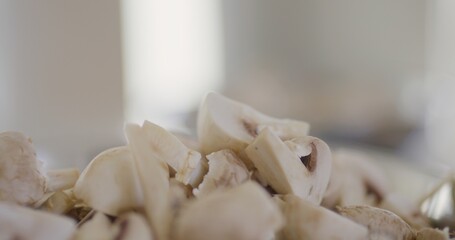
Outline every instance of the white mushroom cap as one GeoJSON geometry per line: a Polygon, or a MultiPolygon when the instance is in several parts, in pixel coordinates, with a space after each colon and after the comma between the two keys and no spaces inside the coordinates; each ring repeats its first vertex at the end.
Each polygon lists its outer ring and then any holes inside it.
{"type": "Polygon", "coordinates": [[[387,180],[384,173],[379,167],[375,165],[373,160],[368,156],[357,151],[346,149],[338,149],[333,152],[333,166],[329,184],[322,203],[325,207],[332,208],[338,205],[342,206],[359,205],[376,205],[384,199],[389,190],[387,180]]]}
{"type": "Polygon", "coordinates": [[[284,142],[273,132],[265,128],[245,150],[246,154],[250,158],[260,174],[261,178],[278,193],[283,194],[294,194],[300,197],[308,200],[316,204],[320,204],[324,193],[327,187],[330,176],[332,159],[329,147],[321,140],[310,136],[300,137],[284,142]]]}
{"type": "Polygon", "coordinates": [[[0,134],[0,201],[5,201],[14,202],[23,205],[31,205],[42,198],[46,190],[46,180],[45,175],[42,169],[42,162],[38,160],[30,138],[18,132],[4,132],[0,134]]]}
{"type": "Polygon", "coordinates": [[[285,195],[280,199],[274,198],[280,206],[286,219],[286,225],[278,235],[279,240],[284,239],[289,240],[312,239],[317,240],[328,239],[351,240],[363,240],[367,239],[368,233],[368,229],[361,225],[341,216],[330,210],[298,197],[294,195],[285,195]]]}
{"type": "Polygon", "coordinates": [[[99,211],[115,216],[124,211],[134,209],[143,205],[143,197],[142,190],[139,183],[139,179],[134,168],[133,156],[130,150],[127,146],[123,146],[106,150],[95,157],[83,171],[74,188],[74,193],[75,197],[81,200],[89,206],[99,211]]]}
{"type": "Polygon", "coordinates": [[[114,223],[114,228],[117,228],[117,233],[116,240],[154,240],[153,236],[152,231],[147,222],[145,218],[141,215],[137,213],[133,212],[129,212],[119,217],[114,223]]]}
{"type": "Polygon", "coordinates": [[[170,234],[170,226],[172,219],[172,213],[169,198],[169,191],[170,185],[168,164],[160,157],[157,154],[150,145],[147,128],[145,128],[135,124],[128,124],[125,128],[125,132],[129,146],[133,155],[134,168],[138,176],[144,199],[144,208],[147,219],[151,227],[155,237],[159,240],[167,240],[170,234]]]}
{"type": "Polygon", "coordinates": [[[185,184],[191,184],[193,179],[192,176],[201,158],[201,154],[198,152],[187,147],[175,136],[163,128],[146,120],[141,128],[146,136],[147,140],[146,144],[150,147],[156,157],[165,162],[176,172],[175,178],[185,184]]]}
{"type": "Polygon", "coordinates": [[[278,207],[274,203],[266,191],[259,184],[249,181],[236,187],[223,191],[217,191],[196,200],[188,204],[181,212],[176,220],[176,240],[230,240],[234,239],[239,240],[268,240],[272,238],[275,232],[283,226],[284,220],[278,207]]]}
{"type": "Polygon", "coordinates": [[[247,158],[244,158],[243,151],[254,139],[262,129],[268,128],[280,137],[285,140],[307,135],[309,128],[309,124],[305,122],[286,119],[281,119],[273,118],[259,112],[251,107],[236,101],[227,98],[217,93],[209,93],[201,105],[199,109],[197,124],[198,135],[202,153],[207,154],[224,149],[231,149],[239,155],[250,170],[252,165],[247,158]]]}
{"type": "Polygon", "coordinates": [[[389,211],[382,209],[369,206],[349,206],[345,207],[337,207],[337,211],[342,215],[354,221],[367,227],[369,230],[370,239],[373,239],[373,236],[379,239],[394,239],[411,240],[415,238],[415,233],[413,229],[405,222],[399,217],[395,214],[389,211]]]}
{"type": "Polygon", "coordinates": [[[75,229],[75,223],[72,219],[65,217],[38,210],[34,210],[26,207],[0,202],[0,239],[12,239],[35,240],[69,240],[71,237],[75,229]]]}

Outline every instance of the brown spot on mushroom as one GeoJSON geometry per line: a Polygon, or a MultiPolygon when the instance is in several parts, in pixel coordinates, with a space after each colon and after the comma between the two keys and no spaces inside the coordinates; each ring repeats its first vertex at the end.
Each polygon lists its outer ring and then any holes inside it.
{"type": "Polygon", "coordinates": [[[309,172],[313,172],[316,168],[317,162],[317,150],[315,145],[313,144],[315,143],[311,143],[312,152],[309,155],[305,156],[301,156],[300,159],[301,161],[308,170],[309,172]]]}
{"type": "Polygon", "coordinates": [[[255,124],[252,122],[245,119],[242,119],[242,122],[243,126],[245,129],[251,136],[256,137],[258,134],[257,128],[256,124],[255,124]]]}
{"type": "Polygon", "coordinates": [[[367,193],[367,195],[373,195],[377,204],[381,203],[383,201],[384,197],[381,191],[373,184],[368,181],[365,182],[367,193]]]}

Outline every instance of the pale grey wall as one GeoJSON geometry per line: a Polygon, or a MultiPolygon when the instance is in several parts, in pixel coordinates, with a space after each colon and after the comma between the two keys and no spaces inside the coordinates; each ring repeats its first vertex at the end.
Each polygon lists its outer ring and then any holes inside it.
{"type": "Polygon", "coordinates": [[[104,0],[98,1],[59,1],[55,0],[29,1],[0,0],[0,101],[0,131],[9,130],[21,131],[32,137],[42,157],[49,161],[49,167],[70,166],[75,165],[79,167],[83,166],[102,149],[122,142],[123,113],[120,28],[119,2],[104,0]]]}
{"type": "Polygon", "coordinates": [[[407,128],[399,108],[402,91],[409,81],[423,81],[423,74],[425,67],[425,0],[383,0],[379,1],[367,0],[345,0],[339,1],[325,0],[280,1],[266,0],[232,1],[223,1],[226,51],[227,93],[243,101],[250,102],[259,108],[272,114],[305,119],[311,122],[315,129],[334,131],[342,130],[355,134],[381,131],[388,128],[394,131],[407,128]]]}

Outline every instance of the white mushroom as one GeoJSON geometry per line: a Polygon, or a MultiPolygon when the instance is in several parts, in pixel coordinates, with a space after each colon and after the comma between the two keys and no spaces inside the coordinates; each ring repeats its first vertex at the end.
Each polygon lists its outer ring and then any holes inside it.
{"type": "Polygon", "coordinates": [[[76,198],[81,200],[89,206],[97,210],[110,215],[117,216],[122,212],[140,207],[143,203],[143,196],[138,177],[134,166],[132,153],[127,146],[123,146],[106,150],[95,157],[83,171],[74,188],[74,194],[76,198]]]}
{"type": "Polygon", "coordinates": [[[231,149],[239,155],[245,163],[249,169],[252,169],[252,163],[243,155],[243,151],[254,139],[262,129],[268,128],[281,138],[285,140],[307,135],[310,126],[305,122],[286,119],[278,119],[267,116],[244,104],[237,102],[215,93],[209,93],[201,105],[198,115],[197,126],[198,135],[202,153],[207,154],[224,149],[231,149]]]}
{"type": "Polygon", "coordinates": [[[333,152],[333,164],[332,171],[328,187],[323,200],[322,205],[329,208],[332,208],[336,206],[365,205],[370,205],[377,206],[385,197],[388,192],[388,183],[386,177],[379,167],[375,165],[373,160],[369,156],[353,150],[343,149],[338,149],[333,152]]]}
{"type": "Polygon", "coordinates": [[[296,138],[288,141],[283,142],[274,132],[265,128],[245,150],[247,155],[251,160],[261,176],[265,181],[269,185],[278,193],[283,194],[293,194],[317,204],[320,203],[329,181],[331,169],[331,155],[329,147],[321,140],[317,138],[308,136],[296,138]]]}
{"type": "Polygon", "coordinates": [[[0,202],[0,239],[46,240],[69,240],[71,237],[75,229],[75,222],[71,219],[66,217],[60,216],[43,211],[30,209],[31,208],[24,207],[3,202],[0,202]]]}
{"type": "Polygon", "coordinates": [[[72,187],[79,176],[79,171],[76,169],[52,170],[46,173],[42,167],[43,163],[36,158],[36,154],[31,139],[18,132],[4,132],[0,134],[0,201],[5,201],[12,202],[23,205],[33,205],[44,197],[45,192],[64,190],[72,187]]]}
{"type": "Polygon", "coordinates": [[[416,234],[416,240],[448,240],[450,239],[448,231],[449,229],[447,228],[443,230],[428,228],[421,228],[416,234]]]}
{"type": "Polygon", "coordinates": [[[67,168],[69,169],[64,169],[48,170],[46,174],[47,180],[47,189],[46,187],[47,192],[62,191],[73,187],[78,179],[80,175],[79,170],[75,168],[67,168]]]}
{"type": "Polygon", "coordinates": [[[194,187],[194,180],[192,175],[198,164],[201,158],[201,154],[198,152],[187,147],[175,136],[163,128],[146,120],[142,127],[144,134],[145,132],[147,146],[152,149],[156,157],[165,162],[176,172],[175,178],[185,184],[192,184],[194,187]]]}
{"type": "Polygon", "coordinates": [[[194,189],[194,194],[197,196],[201,196],[209,193],[217,189],[223,189],[233,187],[239,185],[249,179],[250,175],[245,165],[236,155],[233,151],[225,149],[210,154],[206,156],[208,160],[209,169],[198,189],[194,189]]]}
{"type": "Polygon", "coordinates": [[[119,240],[154,240],[153,235],[149,226],[145,218],[141,215],[133,212],[128,213],[123,215],[118,218],[114,223],[113,227],[116,228],[116,236],[112,239],[119,240]]]}
{"type": "Polygon", "coordinates": [[[413,229],[405,222],[399,217],[395,214],[387,210],[382,209],[369,206],[349,206],[345,207],[337,207],[337,211],[342,215],[354,221],[367,227],[369,230],[370,240],[374,236],[375,238],[388,239],[394,239],[411,240],[415,238],[415,233],[413,229]]]}
{"type": "Polygon", "coordinates": [[[187,148],[200,152],[200,146],[198,141],[196,137],[191,135],[187,133],[176,131],[172,131],[171,134],[178,138],[180,142],[182,142],[187,148]]]}
{"type": "Polygon", "coordinates": [[[298,240],[302,239],[315,240],[329,239],[350,240],[367,240],[368,232],[367,228],[335,213],[323,207],[318,206],[313,203],[293,195],[285,195],[280,199],[274,198],[280,206],[286,219],[286,226],[277,234],[277,240],[298,240]]]}
{"type": "Polygon", "coordinates": [[[42,168],[42,162],[36,158],[36,154],[32,144],[31,139],[18,132],[4,132],[0,134],[0,201],[5,201],[14,202],[23,205],[30,205],[41,199],[43,197],[46,190],[46,179],[44,170],[42,168]]]}
{"type": "Polygon", "coordinates": [[[239,186],[223,191],[217,191],[196,200],[188,204],[181,212],[176,223],[176,240],[230,240],[234,239],[239,240],[268,240],[272,238],[275,232],[283,226],[284,220],[279,209],[273,202],[265,190],[257,183],[249,181],[239,186]]]}
{"type": "Polygon", "coordinates": [[[71,210],[75,204],[75,200],[69,196],[69,195],[64,192],[60,191],[57,191],[52,194],[44,203],[40,208],[41,209],[50,212],[58,214],[63,214],[71,210]]]}
{"type": "Polygon", "coordinates": [[[168,182],[170,183],[169,188],[169,204],[174,215],[177,214],[180,209],[184,204],[187,200],[193,196],[191,187],[180,182],[173,178],[168,182]]]}
{"type": "Polygon", "coordinates": [[[118,229],[114,228],[111,223],[107,216],[100,212],[97,212],[93,217],[80,226],[74,235],[73,240],[113,240],[117,234],[118,229]]]}
{"type": "Polygon", "coordinates": [[[156,239],[161,240],[165,240],[169,239],[171,220],[172,222],[172,213],[169,198],[169,171],[167,163],[155,153],[155,149],[150,147],[148,131],[135,124],[130,124],[125,127],[125,132],[128,140],[128,144],[133,154],[134,166],[139,178],[140,184],[144,198],[144,205],[145,213],[156,239]]]}
{"type": "Polygon", "coordinates": [[[412,227],[418,229],[430,226],[429,221],[422,213],[418,207],[416,203],[408,199],[404,196],[397,193],[388,193],[380,203],[378,207],[388,210],[395,213],[412,227]]]}

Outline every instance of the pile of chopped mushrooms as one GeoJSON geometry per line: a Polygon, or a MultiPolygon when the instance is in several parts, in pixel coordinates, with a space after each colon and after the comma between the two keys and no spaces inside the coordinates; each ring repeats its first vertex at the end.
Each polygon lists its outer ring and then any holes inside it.
{"type": "Polygon", "coordinates": [[[91,239],[96,240],[225,240],[344,239],[348,240],[365,239],[449,239],[448,229],[440,230],[430,227],[429,222],[420,212],[416,204],[391,191],[385,176],[369,157],[353,151],[340,149],[332,152],[323,140],[308,135],[309,124],[301,121],[273,118],[259,112],[248,106],[215,93],[209,93],[200,107],[197,122],[198,140],[179,134],[174,134],[146,120],[143,125],[129,124],[124,128],[128,145],[105,150],[93,159],[81,173],[76,169],[45,170],[37,157],[31,140],[20,132],[0,132],[0,239],[69,240],[91,239]]]}

